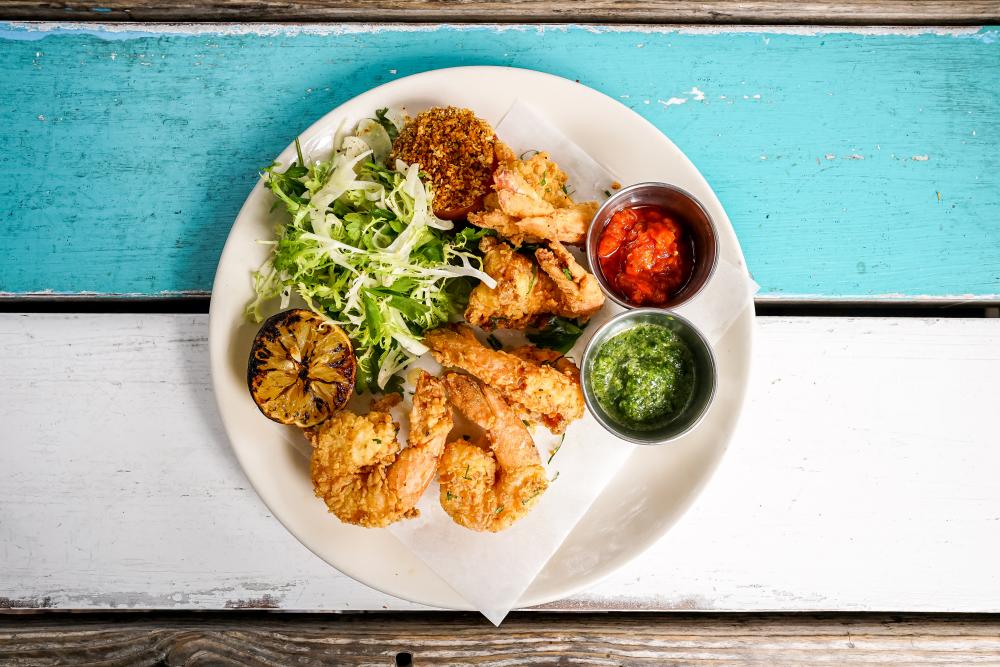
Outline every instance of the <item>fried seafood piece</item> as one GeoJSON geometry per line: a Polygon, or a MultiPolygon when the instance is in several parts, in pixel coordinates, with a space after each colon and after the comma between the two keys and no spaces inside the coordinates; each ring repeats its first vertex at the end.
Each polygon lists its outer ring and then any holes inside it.
{"type": "Polygon", "coordinates": [[[559,242],[550,242],[547,248],[538,248],[535,252],[535,261],[515,251],[507,244],[492,237],[486,237],[480,243],[480,249],[484,254],[483,262],[484,270],[498,282],[494,289],[480,283],[471,293],[465,315],[466,322],[488,330],[498,328],[523,329],[533,325],[544,315],[553,314],[569,318],[588,319],[603,306],[605,298],[596,279],[578,264],[570,253],[559,242]]]}
{"type": "MultiPolygon", "coordinates": [[[[316,496],[324,500],[329,510],[344,522],[367,527],[383,527],[401,519],[418,515],[415,505],[433,478],[447,437],[453,424],[442,381],[423,372],[418,380],[411,410],[408,446],[401,451],[396,437],[397,427],[388,413],[377,409],[362,416],[344,409],[323,423],[304,432],[312,445],[311,474],[316,496]]],[[[385,402],[374,407],[389,408],[385,402]]]]}
{"type": "Polygon", "coordinates": [[[580,379],[580,370],[569,358],[556,350],[541,348],[534,345],[525,345],[509,350],[509,353],[521,359],[535,364],[551,366],[579,383],[580,379]]]}
{"type": "Polygon", "coordinates": [[[508,528],[532,509],[549,484],[536,447],[528,431],[516,413],[496,390],[466,375],[451,372],[443,375],[450,402],[469,420],[483,429],[483,437],[476,442],[456,440],[447,444],[438,466],[441,506],[456,523],[473,530],[496,532],[508,528]]]}
{"type": "Polygon", "coordinates": [[[493,174],[494,193],[484,199],[485,210],[470,214],[468,218],[472,224],[493,229],[518,245],[525,242],[555,241],[576,245],[583,244],[590,223],[598,208],[597,202],[574,203],[566,191],[567,176],[545,152],[538,153],[526,160],[518,160],[506,146],[499,141],[495,148],[498,164],[493,174]]]}
{"type": "Polygon", "coordinates": [[[444,366],[462,369],[498,391],[522,418],[543,423],[555,435],[564,432],[569,423],[583,416],[584,402],[579,375],[575,365],[566,358],[564,366],[558,367],[549,362],[537,361],[522,349],[519,355],[493,350],[479,342],[468,325],[452,325],[433,330],[425,334],[423,341],[430,349],[436,360],[444,366]]]}
{"type": "Polygon", "coordinates": [[[598,209],[597,202],[584,202],[568,208],[556,209],[551,215],[517,218],[509,215],[498,209],[470,214],[468,218],[471,223],[480,227],[494,229],[499,235],[512,241],[517,245],[553,240],[573,245],[581,245],[585,242],[587,230],[592,219],[598,209]]]}

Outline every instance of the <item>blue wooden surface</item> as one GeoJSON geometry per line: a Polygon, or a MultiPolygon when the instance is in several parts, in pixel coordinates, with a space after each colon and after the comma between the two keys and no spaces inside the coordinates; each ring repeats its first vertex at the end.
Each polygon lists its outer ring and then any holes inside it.
{"type": "Polygon", "coordinates": [[[261,167],[326,110],[375,85],[427,69],[468,64],[498,64],[534,68],[578,80],[624,102],[656,124],[690,156],[716,190],[728,210],[763,296],[798,298],[1000,297],[1000,43],[996,29],[926,33],[647,31],[583,28],[285,29],[168,29],[158,34],[0,24],[0,220],[0,293],[102,293],[154,295],[209,291],[217,258],[231,223],[261,167]]]}

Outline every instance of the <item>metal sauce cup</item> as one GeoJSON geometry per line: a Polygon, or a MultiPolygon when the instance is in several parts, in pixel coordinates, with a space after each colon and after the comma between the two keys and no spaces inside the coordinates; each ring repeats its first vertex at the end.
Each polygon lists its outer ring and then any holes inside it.
{"type": "Polygon", "coordinates": [[[627,308],[638,308],[612,287],[601,269],[598,251],[598,244],[601,233],[614,214],[624,208],[639,206],[655,206],[663,209],[673,216],[692,237],[694,254],[694,267],[692,275],[686,285],[659,308],[674,308],[694,297],[706,284],[715,270],[718,260],[718,243],[714,224],[704,207],[689,193],[672,185],[658,182],[645,182],[626,187],[612,195],[596,213],[591,223],[587,240],[587,255],[590,269],[609,298],[627,308]]]}
{"type": "Polygon", "coordinates": [[[708,342],[700,332],[685,318],[658,308],[638,308],[620,313],[597,330],[585,349],[581,365],[582,388],[587,407],[601,425],[614,435],[630,442],[642,445],[658,445],[677,439],[695,427],[704,416],[715,395],[717,380],[717,373],[714,355],[708,342]],[[691,351],[694,361],[694,388],[692,397],[685,408],[670,421],[649,430],[632,428],[615,421],[602,407],[594,394],[591,382],[594,359],[603,343],[638,324],[652,324],[665,327],[675,332],[691,351]]]}

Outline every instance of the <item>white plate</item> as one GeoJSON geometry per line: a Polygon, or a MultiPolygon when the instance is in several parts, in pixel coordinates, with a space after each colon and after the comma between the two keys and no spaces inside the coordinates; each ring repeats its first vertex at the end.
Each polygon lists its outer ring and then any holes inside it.
{"type": "MultiPolygon", "coordinates": [[[[462,610],[469,606],[421,561],[401,547],[389,531],[360,528],[339,523],[313,495],[304,443],[296,430],[275,424],[261,416],[248,393],[245,376],[248,354],[257,326],[246,322],[242,314],[252,292],[250,275],[265,259],[269,248],[255,242],[272,237],[275,221],[270,193],[258,182],[242,208],[225,245],[215,279],[210,312],[210,354],[215,393],[226,431],[246,475],[275,517],[307,547],[342,572],[378,590],[417,603],[462,610]]],[[[412,112],[439,105],[467,107],[495,125],[517,98],[527,103],[625,183],[656,180],[673,183],[691,192],[705,205],[718,227],[721,257],[742,266],[742,253],[725,211],[706,181],[682,152],[650,123],[618,102],[579,83],[534,71],[497,67],[466,67],[431,71],[397,80],[367,92],[331,111],[300,135],[307,150],[328,148],[334,133],[345,120],[350,126],[382,107],[405,107],[412,112]]],[[[705,419],[693,432],[666,446],[639,448],[583,518],[520,601],[520,607],[542,604],[567,597],[614,571],[658,540],[687,508],[714,470],[736,425],[748,379],[753,317],[753,306],[747,307],[715,347],[719,374],[718,393],[705,419]]],[[[295,158],[292,144],[277,159],[286,165],[295,158]]]]}

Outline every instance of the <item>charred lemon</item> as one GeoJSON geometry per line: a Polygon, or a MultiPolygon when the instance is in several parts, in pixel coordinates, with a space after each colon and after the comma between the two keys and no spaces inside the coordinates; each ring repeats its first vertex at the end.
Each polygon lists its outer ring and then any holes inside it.
{"type": "Polygon", "coordinates": [[[263,414],[276,422],[306,427],[321,423],[346,404],[353,391],[356,374],[356,364],[350,341],[342,329],[313,312],[302,309],[292,309],[273,316],[264,323],[253,342],[248,365],[247,378],[250,393],[263,414]]]}

